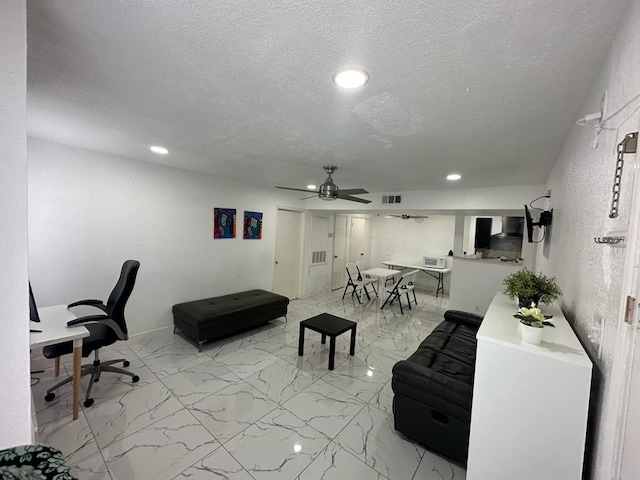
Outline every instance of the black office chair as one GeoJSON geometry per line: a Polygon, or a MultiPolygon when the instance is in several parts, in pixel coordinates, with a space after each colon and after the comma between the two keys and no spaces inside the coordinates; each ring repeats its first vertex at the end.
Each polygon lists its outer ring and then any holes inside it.
{"type": "MultiPolygon", "coordinates": [[[[125,359],[110,360],[101,363],[99,357],[100,348],[128,338],[127,329],[124,314],[126,304],[132,292],[140,264],[137,260],[126,260],[123,265],[119,279],[105,304],[99,300],[83,300],[69,304],[68,308],[83,305],[95,307],[103,311],[105,315],[93,315],[81,317],[68,322],[69,326],[83,324],[91,334],[83,339],[82,356],[87,357],[95,351],[94,363],[81,366],[81,376],[91,374],[91,379],[88,386],[84,403],[84,407],[90,407],[95,401],[90,397],[93,383],[98,382],[102,371],[113,372],[131,376],[133,383],[138,382],[139,378],[136,374],[111,365],[121,362],[125,368],[131,364],[125,359]]],[[[50,359],[56,359],[56,376],[58,373],[60,356],[73,352],[73,345],[71,341],[43,347],[43,356],[50,359]]],[[[55,397],[54,390],[67,383],[71,382],[74,377],[69,377],[47,390],[45,401],[52,401],[55,397]]]]}

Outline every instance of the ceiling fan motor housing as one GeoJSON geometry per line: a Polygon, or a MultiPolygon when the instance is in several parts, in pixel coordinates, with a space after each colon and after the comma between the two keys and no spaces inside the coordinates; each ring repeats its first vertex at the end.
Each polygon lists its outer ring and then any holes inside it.
{"type": "Polygon", "coordinates": [[[334,183],[330,176],[323,184],[319,186],[319,198],[326,200],[336,200],[337,196],[338,187],[334,183]]]}

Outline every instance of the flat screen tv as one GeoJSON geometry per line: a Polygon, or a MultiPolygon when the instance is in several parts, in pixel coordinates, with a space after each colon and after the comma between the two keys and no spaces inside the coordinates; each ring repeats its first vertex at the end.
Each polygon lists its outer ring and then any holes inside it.
{"type": "Polygon", "coordinates": [[[37,308],[32,290],[30,283],[29,284],[29,300],[30,316],[30,320],[34,322],[40,322],[39,314],[38,313],[37,308]]]}
{"type": "Polygon", "coordinates": [[[534,223],[532,217],[526,204],[524,205],[525,211],[525,218],[527,235],[528,243],[533,243],[533,228],[535,224],[534,223]]]}

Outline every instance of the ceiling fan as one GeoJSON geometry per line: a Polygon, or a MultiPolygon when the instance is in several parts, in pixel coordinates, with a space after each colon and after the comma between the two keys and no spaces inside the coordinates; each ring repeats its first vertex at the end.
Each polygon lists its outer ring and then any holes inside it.
{"type": "MultiPolygon", "coordinates": [[[[333,181],[331,175],[337,170],[337,166],[323,166],[324,169],[328,175],[328,176],[324,183],[320,185],[316,191],[320,199],[327,200],[343,199],[344,200],[353,201],[367,204],[372,201],[351,196],[355,194],[363,194],[370,193],[366,190],[362,189],[352,189],[340,190],[337,185],[333,181]]],[[[312,190],[289,187],[276,186],[275,188],[306,192],[314,192],[312,190]]]]}
{"type": "Polygon", "coordinates": [[[403,214],[399,215],[391,214],[393,215],[386,215],[385,218],[400,218],[404,220],[413,219],[424,219],[429,218],[428,216],[418,215],[403,214]]]}

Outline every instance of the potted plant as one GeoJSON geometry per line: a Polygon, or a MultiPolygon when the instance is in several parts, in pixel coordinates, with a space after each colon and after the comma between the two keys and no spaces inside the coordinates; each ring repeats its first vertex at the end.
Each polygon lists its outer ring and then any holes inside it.
{"type": "Polygon", "coordinates": [[[532,302],[536,306],[541,302],[546,304],[550,304],[558,298],[562,293],[556,282],[555,277],[549,277],[541,273],[536,273],[524,268],[507,276],[503,281],[504,289],[504,293],[511,298],[518,299],[520,307],[531,307],[532,302]]]}
{"type": "Polygon", "coordinates": [[[522,333],[522,340],[527,343],[536,344],[540,343],[544,326],[555,327],[552,323],[547,320],[552,319],[552,315],[544,315],[536,305],[532,303],[530,307],[521,307],[518,313],[514,314],[514,317],[519,319],[524,326],[521,331],[522,333]]]}

